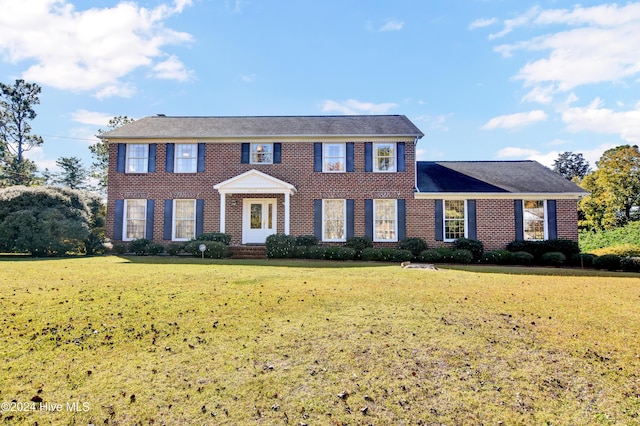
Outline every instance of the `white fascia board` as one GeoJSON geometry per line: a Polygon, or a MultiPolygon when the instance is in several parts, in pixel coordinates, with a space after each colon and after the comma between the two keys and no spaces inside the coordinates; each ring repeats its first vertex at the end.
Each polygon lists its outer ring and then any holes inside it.
{"type": "Polygon", "coordinates": [[[427,192],[417,192],[413,194],[415,199],[445,199],[449,200],[484,199],[519,199],[536,200],[559,199],[579,200],[581,198],[589,194],[586,193],[508,193],[461,193],[427,192]]]}

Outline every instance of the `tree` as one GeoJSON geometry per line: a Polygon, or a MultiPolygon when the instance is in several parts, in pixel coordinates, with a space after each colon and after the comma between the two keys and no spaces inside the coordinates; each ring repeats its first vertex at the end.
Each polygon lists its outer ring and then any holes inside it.
{"type": "Polygon", "coordinates": [[[581,153],[562,152],[554,162],[553,170],[569,180],[577,179],[579,181],[583,179],[590,171],[590,166],[588,162],[581,153]]]}
{"type": "Polygon", "coordinates": [[[94,237],[102,234],[104,224],[102,202],[98,197],[87,192],[57,187],[26,187],[15,186],[0,190],[0,251],[29,253],[33,256],[41,256],[64,255],[68,252],[95,252],[97,245],[94,237]]]}
{"type": "Polygon", "coordinates": [[[24,153],[35,147],[42,146],[43,140],[40,136],[31,134],[31,126],[29,122],[37,116],[33,106],[40,103],[39,96],[41,89],[36,83],[27,83],[19,78],[12,87],[0,82],[0,152],[4,174],[3,180],[8,184],[29,185],[35,181],[35,174],[36,168],[34,163],[24,158],[24,153]]]}
{"type": "Polygon", "coordinates": [[[624,145],[606,151],[597,163],[598,169],[585,177],[580,185],[591,193],[582,199],[579,206],[585,217],[582,225],[592,229],[609,229],[623,225],[629,221],[639,219],[637,210],[640,206],[640,152],[637,146],[624,145]]]}
{"type": "Polygon", "coordinates": [[[77,157],[61,157],[55,162],[63,171],[53,175],[53,183],[61,185],[73,189],[86,189],[87,185],[86,181],[89,176],[89,172],[82,164],[81,160],[77,157]]]}
{"type": "MultiPolygon", "coordinates": [[[[102,139],[89,147],[94,159],[91,167],[92,177],[97,178],[99,189],[104,191],[106,189],[108,181],[108,167],[109,157],[108,144],[106,140],[102,139]]],[[[116,116],[108,122],[108,130],[99,129],[98,134],[103,134],[120,127],[135,121],[127,116],[116,116]]]]}

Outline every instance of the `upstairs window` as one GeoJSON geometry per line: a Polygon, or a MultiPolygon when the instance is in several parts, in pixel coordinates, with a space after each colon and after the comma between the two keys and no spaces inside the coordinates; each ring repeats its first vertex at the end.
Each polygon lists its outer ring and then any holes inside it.
{"type": "Polygon", "coordinates": [[[323,146],[323,172],[344,172],[345,170],[346,157],[345,152],[345,144],[332,144],[325,143],[323,146]]]}
{"type": "Polygon", "coordinates": [[[150,170],[148,168],[149,154],[149,144],[126,144],[126,173],[146,173],[150,170]]]}
{"type": "Polygon", "coordinates": [[[373,167],[375,172],[396,172],[396,143],[373,143],[373,167]]]}
{"type": "Polygon", "coordinates": [[[444,241],[453,241],[457,239],[466,237],[465,227],[466,217],[466,204],[464,200],[444,200],[444,241]]]}
{"type": "Polygon", "coordinates": [[[198,151],[198,144],[175,144],[174,169],[175,173],[197,173],[198,151]]]}
{"type": "Polygon", "coordinates": [[[524,200],[523,218],[524,236],[524,240],[546,240],[545,211],[545,200],[524,200]]]}
{"type": "Polygon", "coordinates": [[[123,240],[128,241],[145,238],[146,220],[146,214],[147,200],[143,199],[129,199],[124,201],[124,208],[125,214],[124,219],[123,240]]]}
{"type": "Polygon", "coordinates": [[[250,164],[273,164],[273,144],[256,143],[252,143],[250,149],[251,149],[250,156],[251,159],[250,164]]]}

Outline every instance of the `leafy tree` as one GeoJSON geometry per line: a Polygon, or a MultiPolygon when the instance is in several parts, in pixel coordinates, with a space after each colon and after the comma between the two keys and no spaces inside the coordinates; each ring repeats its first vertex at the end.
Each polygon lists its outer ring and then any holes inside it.
{"type": "Polygon", "coordinates": [[[100,236],[100,226],[104,226],[104,211],[101,200],[88,192],[56,187],[28,187],[15,186],[0,190],[0,251],[29,253],[34,256],[64,255],[68,252],[95,252],[99,242],[90,239],[91,235],[100,236]],[[88,243],[94,244],[90,248],[88,243]]]}
{"type": "Polygon", "coordinates": [[[554,162],[553,170],[569,180],[577,179],[579,181],[583,179],[590,171],[590,166],[588,162],[581,153],[562,152],[554,162]]]}
{"type": "Polygon", "coordinates": [[[597,163],[598,169],[584,177],[581,183],[582,187],[591,193],[581,200],[579,207],[585,217],[580,226],[592,229],[610,229],[638,219],[637,210],[640,206],[640,152],[637,146],[624,145],[606,151],[597,163]]]}
{"type": "MultiPolygon", "coordinates": [[[[108,181],[108,165],[109,157],[108,144],[106,140],[100,139],[99,141],[89,147],[94,160],[91,167],[92,178],[93,177],[98,179],[98,188],[105,191],[108,181]]],[[[135,121],[127,116],[116,116],[109,121],[107,130],[98,129],[98,134],[103,134],[120,127],[135,121]]]]}
{"type": "Polygon", "coordinates": [[[42,146],[43,140],[40,136],[31,134],[31,126],[29,122],[37,116],[33,106],[40,103],[39,96],[41,89],[36,83],[26,83],[23,79],[18,79],[13,86],[0,83],[0,158],[3,168],[3,180],[6,185],[30,185],[34,183],[36,167],[34,163],[24,158],[24,153],[35,147],[42,146]]]}
{"type": "Polygon", "coordinates": [[[63,171],[54,175],[53,182],[72,189],[86,189],[87,185],[86,181],[89,176],[89,172],[82,164],[81,160],[77,157],[61,157],[55,162],[63,171]]]}

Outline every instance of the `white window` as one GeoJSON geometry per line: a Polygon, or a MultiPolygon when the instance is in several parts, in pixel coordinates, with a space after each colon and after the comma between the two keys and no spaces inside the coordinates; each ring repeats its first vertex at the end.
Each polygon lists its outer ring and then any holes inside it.
{"type": "Polygon", "coordinates": [[[173,241],[186,241],[195,238],[195,226],[196,220],[195,215],[196,211],[195,204],[195,200],[174,200],[173,213],[173,241]]]}
{"type": "Polygon", "coordinates": [[[327,199],[323,201],[323,218],[322,241],[346,241],[346,200],[342,199],[327,199]]]}
{"type": "Polygon", "coordinates": [[[444,241],[453,241],[459,238],[466,238],[466,200],[444,200],[444,241]]]}
{"type": "Polygon", "coordinates": [[[374,211],[374,241],[397,241],[397,200],[393,199],[377,199],[373,201],[374,211]]]}
{"type": "Polygon", "coordinates": [[[197,162],[198,148],[197,144],[175,144],[174,169],[175,173],[195,173],[197,170],[197,162]]]}
{"type": "Polygon", "coordinates": [[[127,144],[126,155],[126,173],[148,173],[149,144],[127,144]]]}
{"type": "Polygon", "coordinates": [[[546,202],[543,200],[523,200],[523,223],[524,231],[523,235],[525,240],[545,240],[547,237],[547,230],[545,214],[546,206],[546,202]]]}
{"type": "Polygon", "coordinates": [[[251,159],[250,164],[273,164],[273,144],[255,143],[251,143],[251,148],[250,157],[251,159]]]}
{"type": "Polygon", "coordinates": [[[346,151],[345,144],[332,144],[325,143],[323,146],[323,172],[344,172],[346,159],[345,152],[346,151]]]}
{"type": "Polygon", "coordinates": [[[373,167],[375,172],[396,172],[396,143],[373,143],[373,167]]]}
{"type": "Polygon", "coordinates": [[[123,240],[128,241],[145,238],[146,220],[146,211],[147,201],[144,199],[129,199],[124,201],[124,207],[125,213],[124,217],[123,232],[124,237],[123,240]]]}

